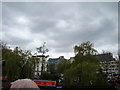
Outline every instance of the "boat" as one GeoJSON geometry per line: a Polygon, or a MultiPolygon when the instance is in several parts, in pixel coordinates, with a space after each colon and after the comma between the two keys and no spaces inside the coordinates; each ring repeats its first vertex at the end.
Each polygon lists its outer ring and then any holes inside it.
{"type": "Polygon", "coordinates": [[[46,80],[32,80],[39,86],[37,87],[44,88],[56,88],[57,84],[56,86],[56,81],[46,80]]]}

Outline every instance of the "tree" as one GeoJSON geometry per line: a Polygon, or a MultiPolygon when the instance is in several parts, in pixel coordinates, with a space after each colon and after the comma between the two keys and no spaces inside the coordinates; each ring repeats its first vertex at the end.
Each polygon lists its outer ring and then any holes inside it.
{"type": "Polygon", "coordinates": [[[27,50],[23,50],[18,47],[17,47],[13,50],[12,50],[6,46],[5,47],[3,43],[2,46],[2,59],[5,63],[5,64],[2,68],[3,76],[7,76],[9,80],[9,81],[13,81],[19,78],[32,78],[34,73],[34,60],[33,60],[31,52],[27,50]]]}
{"type": "Polygon", "coordinates": [[[93,44],[89,42],[91,41],[86,41],[88,42],[84,42],[78,46],[76,45],[74,48],[75,55],[78,54],[82,55],[83,56],[89,55],[93,55],[97,53],[97,52],[98,51],[93,48],[93,44]]]}
{"type": "Polygon", "coordinates": [[[71,62],[68,60],[63,60],[62,62],[58,64],[57,69],[58,74],[59,73],[63,73],[68,69],[71,67],[71,62]]]}
{"type": "Polygon", "coordinates": [[[107,79],[105,78],[104,73],[103,75],[101,71],[100,73],[100,67],[97,65],[93,63],[89,63],[85,61],[83,62],[81,63],[83,64],[78,64],[74,67],[70,67],[72,68],[66,70],[64,74],[64,86],[67,87],[81,87],[85,86],[83,87],[92,86],[104,86],[108,83],[106,83],[107,79]]]}
{"type": "Polygon", "coordinates": [[[97,86],[97,85],[101,86],[105,86],[106,84],[106,79],[105,75],[101,72],[100,71],[101,68],[98,60],[95,56],[95,55],[97,52],[98,51],[93,48],[93,44],[88,41],[89,42],[84,42],[78,46],[77,44],[74,48],[75,54],[75,60],[72,64],[71,67],[64,72],[64,84],[66,88],[67,86],[71,87],[69,86],[74,87],[89,86],[97,86]]]}
{"type": "Polygon", "coordinates": [[[18,78],[32,78],[34,74],[34,62],[35,62],[30,51],[28,50],[23,50],[17,47],[14,49],[14,52],[16,55],[17,56],[16,59],[21,59],[19,61],[19,65],[21,72],[20,73],[20,77],[18,78]]]}
{"type": "Polygon", "coordinates": [[[47,65],[47,72],[44,71],[41,76],[41,79],[48,80],[58,80],[59,79],[59,75],[57,71],[57,64],[55,63],[51,63],[47,65]]]}
{"type": "Polygon", "coordinates": [[[55,65],[56,67],[55,63],[52,63],[48,65],[48,69],[51,74],[53,74],[57,71],[54,69],[56,69],[55,65]]]}
{"type": "Polygon", "coordinates": [[[47,56],[49,55],[45,56],[45,54],[50,50],[46,49],[46,42],[44,42],[43,45],[38,48],[37,49],[38,53],[39,53],[43,54],[41,55],[46,57],[43,57],[42,58],[42,63],[41,70],[41,74],[42,76],[42,72],[45,71],[45,58],[49,57],[47,56]]]}
{"type": "Polygon", "coordinates": [[[15,77],[19,77],[20,69],[18,65],[19,59],[16,59],[15,53],[8,47],[6,43],[2,42],[1,44],[2,56],[2,62],[4,62],[4,65],[2,67],[2,76],[7,76],[9,81],[15,80],[14,79],[15,77]]]}
{"type": "Polygon", "coordinates": [[[92,62],[95,61],[96,62],[97,61],[95,57],[93,56],[96,55],[98,53],[97,50],[96,51],[93,47],[93,44],[88,41],[86,42],[84,42],[79,45],[75,45],[74,49],[75,55],[75,62],[78,63],[79,63],[85,60],[92,60],[92,62]]]}
{"type": "Polygon", "coordinates": [[[7,76],[10,81],[14,80],[14,78],[19,77],[20,69],[19,65],[18,67],[19,61],[19,59],[16,59],[16,57],[14,53],[10,50],[11,51],[6,51],[3,55],[2,53],[3,57],[2,58],[5,62],[5,66],[3,66],[3,75],[7,76]]]}

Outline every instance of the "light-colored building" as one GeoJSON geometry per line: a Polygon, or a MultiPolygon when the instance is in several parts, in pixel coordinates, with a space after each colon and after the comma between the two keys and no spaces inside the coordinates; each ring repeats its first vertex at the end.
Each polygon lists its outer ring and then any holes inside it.
{"type": "Polygon", "coordinates": [[[35,76],[41,75],[41,71],[42,69],[41,70],[42,66],[42,61],[44,63],[43,66],[43,71],[46,71],[47,67],[47,63],[46,59],[44,55],[35,55],[37,56],[32,56],[36,58],[35,63],[35,76]]]}
{"type": "Polygon", "coordinates": [[[100,64],[102,69],[104,73],[109,74],[107,75],[114,74],[118,74],[119,72],[119,67],[120,61],[116,60],[111,60],[113,61],[109,61],[105,62],[107,61],[102,62],[104,61],[100,62],[100,64]]]}
{"type": "Polygon", "coordinates": [[[100,61],[100,65],[104,73],[108,75],[116,73],[114,74],[117,74],[119,73],[119,67],[120,61],[119,60],[115,60],[115,57],[114,59],[112,53],[104,53],[102,54],[95,55],[98,60],[100,61]]]}
{"type": "Polygon", "coordinates": [[[120,62],[116,60],[114,61],[109,61],[108,64],[108,74],[114,73],[117,74],[119,73],[119,64],[120,62]]]}
{"type": "Polygon", "coordinates": [[[75,59],[73,58],[75,57],[70,57],[70,59],[69,59],[71,63],[73,63],[75,59]]]}

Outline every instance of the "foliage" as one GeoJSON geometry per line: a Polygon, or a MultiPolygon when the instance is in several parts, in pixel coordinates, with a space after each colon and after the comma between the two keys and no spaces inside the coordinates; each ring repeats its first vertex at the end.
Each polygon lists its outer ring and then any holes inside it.
{"type": "Polygon", "coordinates": [[[97,65],[93,63],[90,63],[89,61],[89,63],[85,61],[85,62],[80,63],[82,64],[77,64],[77,66],[75,67],[71,67],[70,69],[66,70],[66,72],[64,74],[64,86],[78,87],[85,86],[102,86],[106,85],[106,79],[103,77],[106,77],[102,75],[105,75],[100,72],[99,71],[100,67],[97,65]]]}
{"type": "MultiPolygon", "coordinates": [[[[43,67],[42,70],[42,74],[40,78],[44,80],[58,80],[60,74],[64,74],[64,86],[67,87],[72,87],[89,86],[103,86],[107,85],[106,80],[107,80],[104,74],[103,72],[102,74],[101,68],[99,64],[99,60],[95,57],[95,55],[97,52],[98,51],[93,48],[93,44],[88,41],[89,42],[83,42],[82,44],[74,46],[75,56],[75,60],[72,64],[69,60],[64,60],[58,64],[51,64],[48,66],[49,72],[47,72],[43,71],[43,67]]],[[[31,52],[27,50],[23,50],[18,47],[17,47],[13,50],[12,50],[5,45],[2,45],[2,60],[6,61],[5,62],[5,66],[3,68],[3,75],[7,75],[9,80],[12,81],[19,78],[32,78],[34,73],[36,62],[37,58],[33,58],[31,52]]],[[[37,48],[38,52],[43,54],[44,55],[49,50],[45,49],[45,42],[42,47],[37,48]]],[[[44,65],[44,58],[42,61],[42,66],[44,65]]]]}
{"type": "Polygon", "coordinates": [[[7,76],[9,80],[10,81],[14,81],[15,79],[22,78],[32,78],[34,73],[34,59],[32,57],[31,52],[27,50],[23,50],[18,47],[17,47],[13,50],[12,50],[6,46],[3,45],[2,48],[2,61],[6,62],[5,63],[5,64],[2,68],[3,76],[7,76]]]}
{"type": "Polygon", "coordinates": [[[90,62],[97,64],[99,64],[99,62],[98,58],[95,58],[97,57],[93,55],[89,55],[83,56],[79,54],[78,53],[75,57],[75,62],[74,60],[75,65],[78,64],[79,64],[85,61],[90,62]]]}
{"type": "Polygon", "coordinates": [[[70,68],[71,66],[71,62],[68,60],[63,60],[62,62],[58,64],[57,68],[57,72],[60,73],[64,73],[65,71],[66,70],[70,68]]]}
{"type": "Polygon", "coordinates": [[[51,80],[58,80],[60,78],[60,74],[62,74],[68,69],[71,67],[71,62],[68,60],[62,60],[59,64],[55,63],[48,64],[48,68],[47,66],[48,69],[49,75],[50,73],[49,77],[51,77],[51,80]]]}
{"type": "Polygon", "coordinates": [[[89,86],[103,86],[107,85],[106,79],[107,80],[104,74],[102,73],[100,65],[98,60],[95,56],[95,55],[97,52],[98,51],[93,48],[93,44],[88,41],[89,42],[84,42],[78,46],[77,45],[74,47],[75,55],[75,60],[72,64],[70,68],[64,71],[64,86],[67,87],[74,87],[89,86]]]}
{"type": "Polygon", "coordinates": [[[2,67],[3,71],[2,69],[3,73],[3,75],[7,75],[9,80],[13,80],[14,78],[19,77],[20,67],[18,66],[19,64],[19,60],[21,59],[17,59],[17,56],[10,50],[8,50],[4,51],[3,49],[4,54],[1,55],[3,55],[2,58],[5,62],[5,67],[2,67]]]}
{"type": "Polygon", "coordinates": [[[45,56],[45,55],[49,50],[45,48],[46,46],[46,42],[44,42],[43,45],[37,48],[36,48],[38,53],[40,53],[44,56],[46,57],[42,57],[42,63],[41,70],[41,74],[42,74],[44,70],[45,72],[45,65],[44,67],[45,63],[45,58],[49,57],[49,55],[45,56]]]}
{"type": "Polygon", "coordinates": [[[56,72],[56,67],[55,63],[52,63],[48,65],[48,70],[51,74],[56,72]]]}
{"type": "Polygon", "coordinates": [[[45,47],[46,42],[44,42],[44,44],[38,48],[37,49],[38,53],[42,53],[43,55],[49,51],[49,50],[45,48],[46,46],[45,47]]]}
{"type": "MultiPolygon", "coordinates": [[[[46,75],[47,74],[47,78],[46,79],[49,79],[49,80],[58,80],[59,76],[58,72],[57,72],[57,64],[54,63],[48,64],[47,68],[48,68],[48,73],[43,73],[42,76],[45,77],[46,75]]],[[[42,78],[43,79],[43,78],[42,78]]],[[[45,78],[44,79],[45,79],[45,78]]]]}
{"type": "Polygon", "coordinates": [[[93,44],[88,41],[86,42],[84,42],[78,46],[76,45],[74,48],[75,55],[76,54],[81,54],[83,56],[96,54],[97,52],[98,51],[93,48],[93,44]]]}
{"type": "Polygon", "coordinates": [[[44,72],[43,73],[40,78],[43,80],[58,80],[59,77],[58,74],[54,73],[44,72]]]}
{"type": "Polygon", "coordinates": [[[21,78],[31,78],[33,76],[34,68],[34,58],[33,60],[32,55],[30,51],[26,50],[21,50],[21,49],[16,47],[14,51],[14,53],[16,53],[17,58],[16,58],[17,60],[19,56],[20,61],[19,59],[19,66],[21,70],[20,77],[21,78]]]}

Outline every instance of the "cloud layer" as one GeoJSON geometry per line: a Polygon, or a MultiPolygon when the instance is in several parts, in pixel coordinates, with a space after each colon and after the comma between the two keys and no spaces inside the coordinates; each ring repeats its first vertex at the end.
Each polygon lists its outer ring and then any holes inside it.
{"type": "Polygon", "coordinates": [[[14,3],[10,2],[12,3],[3,3],[2,6],[2,14],[3,22],[2,20],[3,30],[2,32],[3,40],[10,44],[11,47],[20,46],[21,48],[30,50],[35,51],[35,48],[41,46],[44,41],[47,42],[47,48],[50,50],[49,53],[51,57],[58,57],[59,55],[63,55],[68,58],[74,54],[73,49],[74,45],[79,44],[86,41],[90,41],[94,43],[94,47],[100,52],[103,50],[112,52],[113,53],[117,54],[118,44],[118,4],[114,2],[103,2],[105,3],[92,2],[88,3],[88,2],[85,3],[81,2],[77,3],[71,2],[58,2],[23,2],[25,3],[19,2],[14,3]]]}

